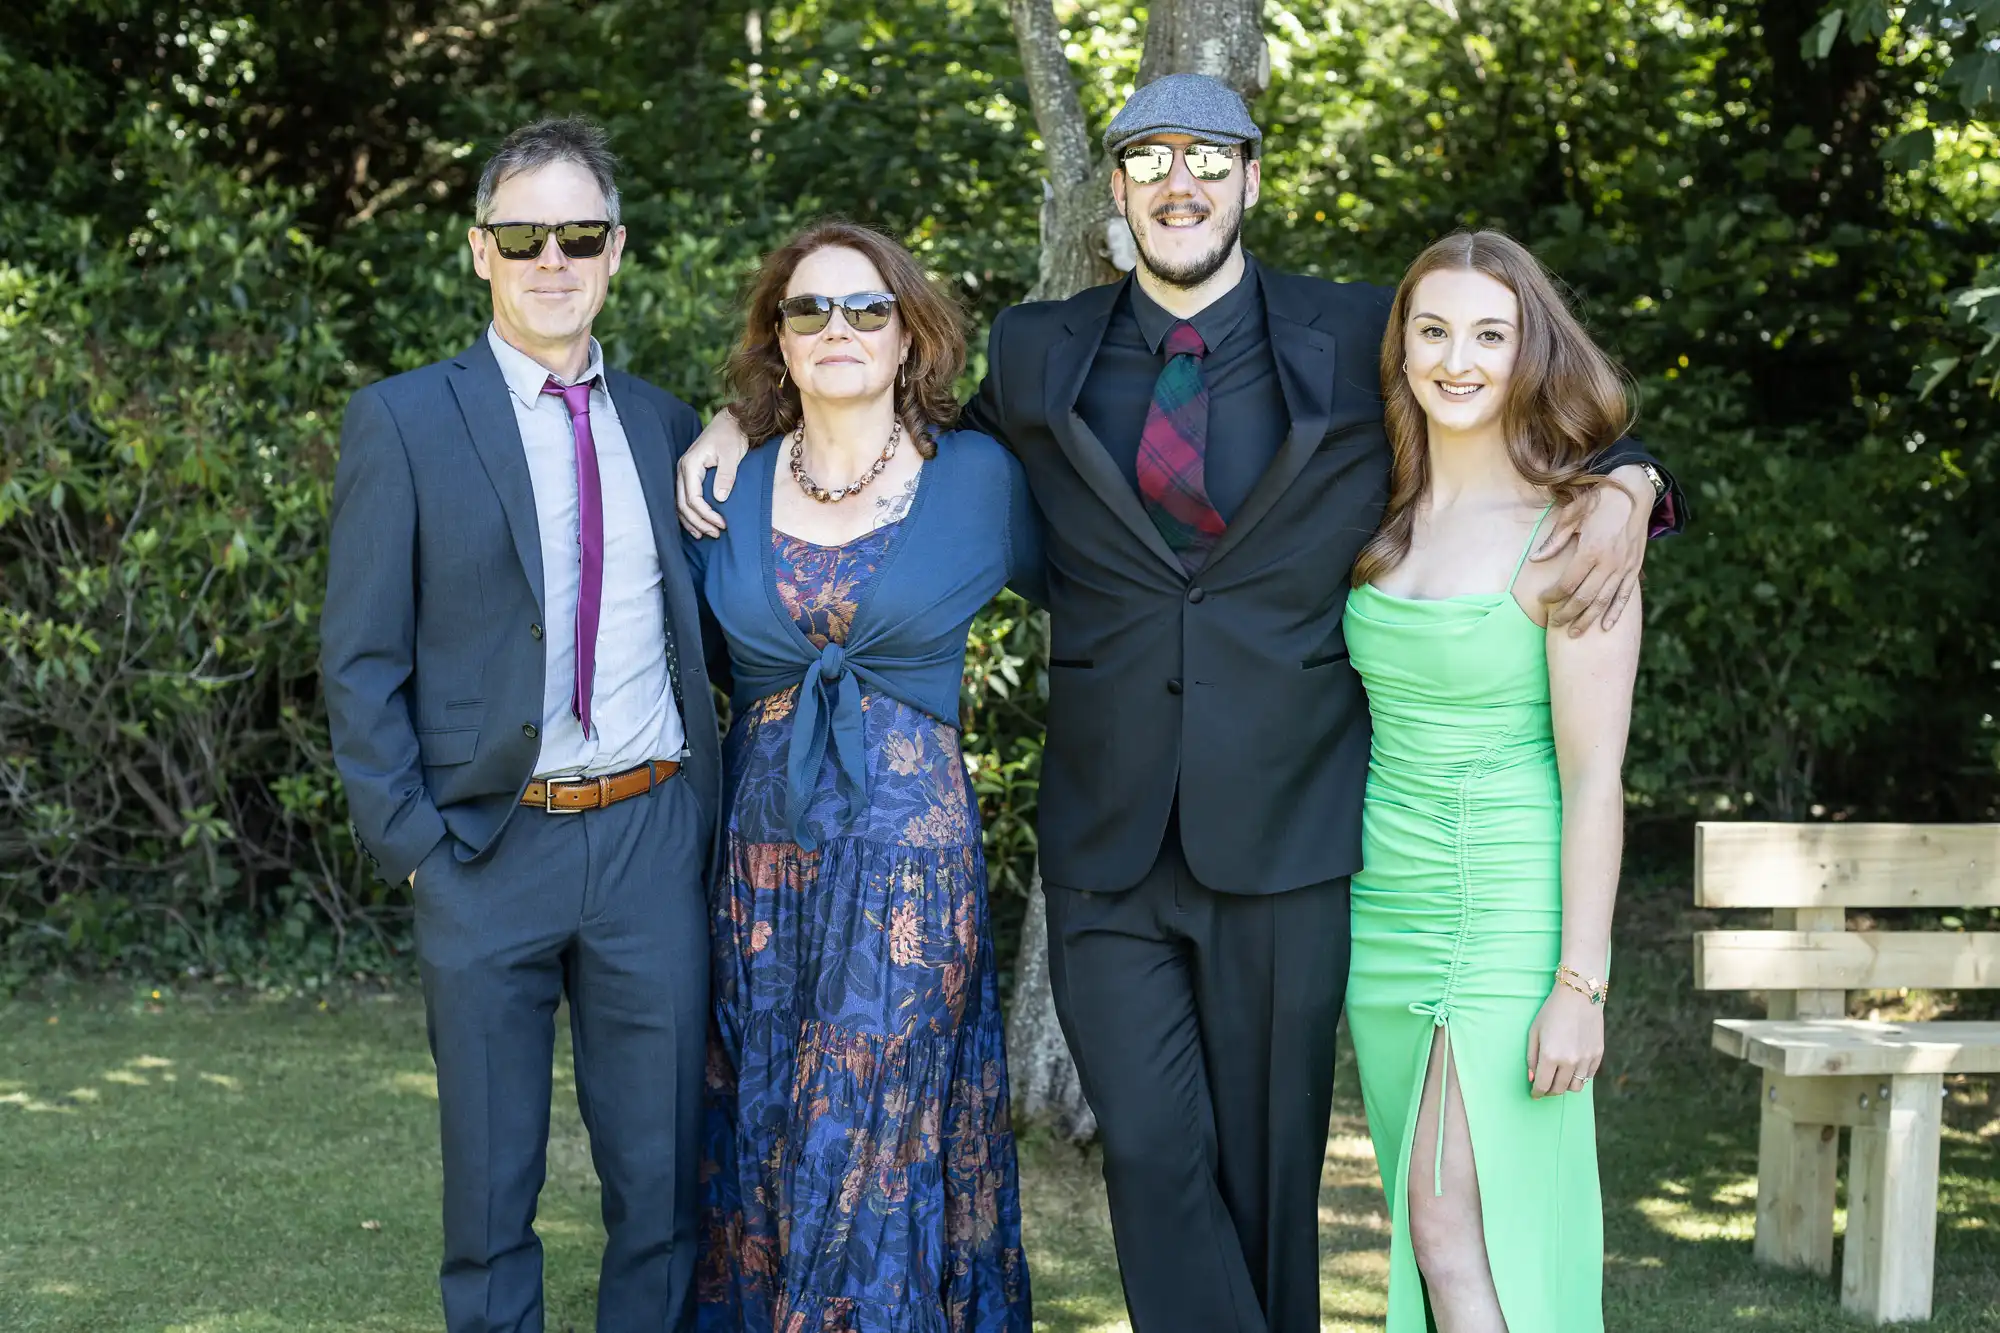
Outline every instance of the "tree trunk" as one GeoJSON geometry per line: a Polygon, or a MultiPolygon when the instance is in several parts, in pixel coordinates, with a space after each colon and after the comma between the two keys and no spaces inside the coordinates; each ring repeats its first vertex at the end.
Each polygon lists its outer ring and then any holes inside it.
{"type": "Polygon", "coordinates": [[[1010,0],[1010,11],[1047,164],[1040,224],[1042,246],[1038,279],[1029,295],[1030,300],[1061,300],[1085,288],[1114,280],[1119,274],[1111,259],[1109,229],[1112,222],[1121,225],[1110,202],[1108,165],[1094,145],[1071,74],[1052,0],[1010,0]]]}
{"type": "MultiPolygon", "coordinates": [[[[1052,0],[1008,0],[1047,165],[1041,221],[1042,249],[1038,279],[1029,299],[1063,299],[1087,287],[1110,281],[1137,260],[1129,232],[1110,204],[1109,165],[1096,148],[1073,81],[1052,0]]],[[[1006,1044],[1016,1121],[1041,1124],[1078,1143],[1094,1136],[1097,1127],[1055,1015],[1049,980],[1045,902],[1038,868],[1032,884],[1017,962],[1006,1044]]],[[[1213,75],[1252,100],[1269,81],[1269,60],[1261,30],[1262,0],[1153,0],[1141,65],[1140,84],[1172,72],[1198,72],[1213,75]]]]}
{"type": "Polygon", "coordinates": [[[1249,103],[1269,85],[1270,58],[1261,30],[1262,0],[1157,0],[1150,9],[1138,80],[1141,86],[1170,73],[1204,73],[1232,87],[1249,103]]]}
{"type": "Polygon", "coordinates": [[[1016,964],[1014,993],[1006,1040],[1009,1075],[1017,1122],[1038,1124],[1067,1139],[1081,1144],[1096,1136],[1096,1119],[1082,1092],[1078,1071],[1056,1018],[1050,982],[1045,898],[1038,867],[1030,891],[1016,964]]]}

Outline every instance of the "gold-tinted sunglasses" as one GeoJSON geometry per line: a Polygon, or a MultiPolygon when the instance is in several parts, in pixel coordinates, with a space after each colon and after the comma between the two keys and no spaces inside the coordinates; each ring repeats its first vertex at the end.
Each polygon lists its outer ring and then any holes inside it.
{"type": "Polygon", "coordinates": [[[543,252],[550,234],[554,235],[563,254],[572,259],[594,258],[602,254],[614,226],[609,220],[579,220],[559,223],[508,222],[479,224],[493,239],[501,256],[510,260],[523,261],[537,259],[543,252]]]}

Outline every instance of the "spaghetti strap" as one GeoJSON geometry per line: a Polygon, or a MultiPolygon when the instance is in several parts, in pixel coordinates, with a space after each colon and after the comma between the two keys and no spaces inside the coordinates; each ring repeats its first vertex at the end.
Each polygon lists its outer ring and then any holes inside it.
{"type": "Polygon", "coordinates": [[[1531,554],[1544,522],[1554,507],[1554,502],[1550,502],[1541,513],[1527,543],[1524,547],[1506,587],[1507,592],[1511,592],[1531,554]]]}

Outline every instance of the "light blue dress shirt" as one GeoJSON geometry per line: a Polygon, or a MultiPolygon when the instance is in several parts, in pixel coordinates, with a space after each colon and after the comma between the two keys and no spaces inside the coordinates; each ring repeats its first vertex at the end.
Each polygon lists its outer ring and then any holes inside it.
{"type": "Polygon", "coordinates": [[[574,434],[563,399],[542,392],[550,370],[512,346],[489,324],[488,339],[507,386],[529,468],[536,505],[545,588],[545,690],[536,778],[604,775],[633,768],[654,759],[680,759],[685,749],[685,728],[674,699],[667,660],[662,572],[649,511],[625,432],[606,386],[600,345],[592,339],[587,367],[576,383],[590,382],[589,414],[604,503],[605,563],[591,711],[595,735],[586,737],[570,706],[575,673],[575,625],[580,582],[574,434]]]}

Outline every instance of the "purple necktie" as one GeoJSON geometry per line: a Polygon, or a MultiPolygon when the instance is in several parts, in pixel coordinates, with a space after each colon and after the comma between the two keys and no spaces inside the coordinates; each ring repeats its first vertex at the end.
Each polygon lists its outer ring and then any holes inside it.
{"type": "Polygon", "coordinates": [[[599,469],[589,418],[590,382],[563,386],[552,375],[543,388],[543,393],[561,397],[570,413],[574,435],[578,506],[579,584],[575,631],[575,670],[571,710],[580,722],[585,738],[591,737],[591,703],[602,594],[604,555],[603,508],[599,469]]]}

